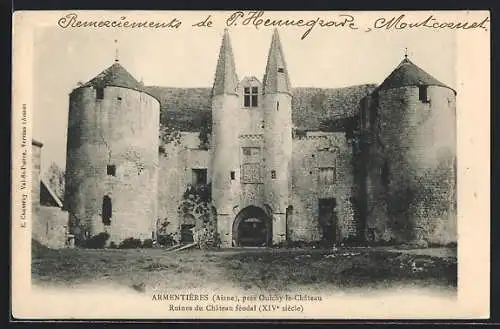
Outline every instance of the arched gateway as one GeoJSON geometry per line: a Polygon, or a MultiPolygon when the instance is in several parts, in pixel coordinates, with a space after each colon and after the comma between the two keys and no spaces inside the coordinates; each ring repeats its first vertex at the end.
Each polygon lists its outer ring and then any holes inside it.
{"type": "Polygon", "coordinates": [[[260,207],[252,206],[248,206],[240,211],[233,222],[232,232],[233,240],[236,246],[270,246],[272,243],[272,220],[268,213],[260,207]]]}

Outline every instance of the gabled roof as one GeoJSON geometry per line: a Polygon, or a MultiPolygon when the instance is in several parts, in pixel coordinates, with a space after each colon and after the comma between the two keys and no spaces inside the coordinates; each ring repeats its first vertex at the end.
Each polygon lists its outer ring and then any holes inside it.
{"type": "Polygon", "coordinates": [[[53,206],[57,206],[61,208],[63,207],[63,203],[60,199],[50,187],[42,178],[40,181],[40,204],[44,205],[53,206]]]}
{"type": "Polygon", "coordinates": [[[85,87],[104,88],[108,86],[112,86],[121,87],[139,90],[143,90],[143,86],[121,65],[117,61],[115,63],[103,71],[94,78],[81,86],[85,87]]]}
{"type": "Polygon", "coordinates": [[[229,34],[227,29],[225,29],[224,32],[219,54],[215,75],[213,87],[212,91],[212,95],[227,94],[237,94],[238,78],[236,73],[235,62],[231,45],[229,34]]]}
{"type": "Polygon", "coordinates": [[[402,87],[407,86],[418,86],[422,85],[435,86],[439,86],[447,88],[452,89],[429,74],[409,60],[406,56],[403,60],[382,83],[376,90],[383,90],[402,87]]]}
{"type": "Polygon", "coordinates": [[[37,140],[33,139],[32,140],[32,145],[39,146],[37,147],[42,147],[43,145],[43,143],[37,140]]]}
{"type": "Polygon", "coordinates": [[[288,71],[282,47],[277,29],[275,29],[272,38],[267,60],[266,69],[263,80],[264,94],[282,92],[287,93],[291,93],[291,85],[288,71]]]}

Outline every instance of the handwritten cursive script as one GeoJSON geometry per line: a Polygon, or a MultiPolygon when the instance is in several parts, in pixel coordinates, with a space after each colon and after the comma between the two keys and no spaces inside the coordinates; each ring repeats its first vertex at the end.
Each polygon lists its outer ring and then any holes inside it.
{"type": "Polygon", "coordinates": [[[253,26],[257,29],[261,26],[284,27],[288,26],[301,27],[308,27],[305,32],[301,37],[303,41],[311,32],[315,26],[324,27],[330,27],[341,28],[345,27],[354,30],[358,29],[354,17],[350,15],[343,15],[345,14],[338,15],[338,19],[326,19],[318,17],[310,20],[298,19],[281,19],[261,18],[265,15],[264,11],[251,11],[246,13],[242,11],[236,11],[229,16],[226,21],[226,26],[230,27],[239,25],[248,26],[248,25],[253,26]]]}
{"type": "Polygon", "coordinates": [[[96,28],[173,28],[177,29],[181,26],[182,22],[176,18],[173,18],[170,22],[149,21],[145,20],[141,21],[129,21],[125,15],[116,20],[79,20],[77,13],[70,13],[63,17],[58,20],[58,25],[63,28],[87,28],[91,27],[96,28]]]}
{"type": "MultiPolygon", "coordinates": [[[[389,18],[382,17],[375,20],[373,24],[373,29],[385,29],[389,30],[391,29],[398,30],[419,28],[438,29],[453,29],[457,30],[461,29],[465,30],[483,28],[481,29],[488,30],[487,26],[489,22],[489,17],[486,17],[480,21],[464,21],[460,22],[450,21],[440,21],[430,14],[425,20],[409,21],[403,13],[402,15],[389,18]]],[[[371,32],[371,27],[366,30],[371,32]]]]}
{"type": "MultiPolygon", "coordinates": [[[[434,15],[430,15],[423,19],[411,19],[404,14],[385,17],[378,17],[370,21],[365,20],[360,23],[354,15],[329,13],[324,16],[318,16],[311,18],[296,16],[292,18],[274,18],[263,11],[235,11],[224,17],[225,27],[253,27],[257,29],[264,27],[297,28],[303,28],[304,32],[300,36],[301,41],[307,38],[315,28],[326,28],[350,30],[357,30],[367,32],[379,30],[399,30],[416,29],[439,30],[481,30],[488,31],[490,23],[490,18],[486,17],[474,20],[444,20],[434,15]]],[[[140,19],[129,19],[125,16],[112,19],[100,19],[90,20],[80,19],[77,13],[70,13],[59,18],[57,24],[62,28],[115,28],[138,29],[167,29],[177,30],[184,24],[180,18],[173,18],[169,21],[160,21],[140,19]]],[[[212,28],[216,26],[216,19],[208,15],[188,24],[193,28],[212,28]]]]}

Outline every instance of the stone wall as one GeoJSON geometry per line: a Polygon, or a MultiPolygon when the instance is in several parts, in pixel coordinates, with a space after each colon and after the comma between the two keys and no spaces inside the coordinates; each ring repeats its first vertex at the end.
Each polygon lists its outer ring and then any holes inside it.
{"type": "Polygon", "coordinates": [[[68,213],[57,207],[39,206],[36,220],[33,221],[32,232],[32,237],[39,242],[47,247],[56,249],[65,247],[66,243],[68,224],[68,213]]]}
{"type": "Polygon", "coordinates": [[[96,90],[92,88],[81,88],[74,90],[70,96],[66,170],[66,189],[65,202],[71,216],[71,229],[78,240],[106,231],[112,236],[109,241],[118,244],[123,240],[130,237],[145,239],[152,237],[157,216],[157,196],[159,129],[159,102],[148,94],[134,90],[116,87],[106,87],[104,91],[104,98],[100,100],[96,99],[96,90]],[[102,217],[103,196],[111,197],[112,207],[111,225],[104,225],[102,217]],[[115,175],[108,173],[108,165],[115,166],[115,175]]]}
{"type": "Polygon", "coordinates": [[[292,219],[288,222],[289,239],[293,241],[317,241],[322,239],[322,233],[318,217],[318,203],[320,198],[335,198],[337,203],[336,211],[338,216],[337,229],[337,241],[342,241],[356,234],[356,222],[349,205],[353,190],[352,157],[351,147],[344,133],[310,133],[305,137],[293,140],[292,167],[292,195],[290,204],[293,208],[292,219]],[[335,180],[333,185],[321,184],[319,180],[319,171],[321,167],[333,167],[335,171],[335,180]]]}
{"type": "Polygon", "coordinates": [[[159,161],[158,200],[158,219],[162,220],[166,220],[170,223],[167,227],[167,232],[172,233],[179,232],[182,218],[179,218],[178,209],[188,185],[192,184],[192,169],[209,169],[210,162],[209,151],[199,148],[199,140],[198,133],[182,132],[178,143],[169,143],[163,145],[164,150],[160,156],[159,161]]]}
{"type": "Polygon", "coordinates": [[[418,87],[405,87],[380,91],[378,97],[373,99],[370,113],[376,116],[372,130],[367,177],[368,206],[367,221],[367,236],[368,240],[402,242],[417,240],[432,243],[446,243],[456,241],[456,179],[455,175],[456,155],[456,133],[455,96],[453,91],[444,87],[428,86],[429,103],[420,101],[418,87]]]}

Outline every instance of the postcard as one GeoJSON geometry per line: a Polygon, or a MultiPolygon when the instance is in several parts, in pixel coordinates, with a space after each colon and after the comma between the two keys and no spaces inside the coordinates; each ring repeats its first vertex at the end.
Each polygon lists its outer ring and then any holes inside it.
{"type": "Polygon", "coordinates": [[[12,201],[12,316],[16,319],[247,319],[258,320],[383,319],[485,319],[489,317],[490,253],[489,203],[490,123],[490,12],[486,11],[163,11],[20,11],[13,14],[12,201]]]}

